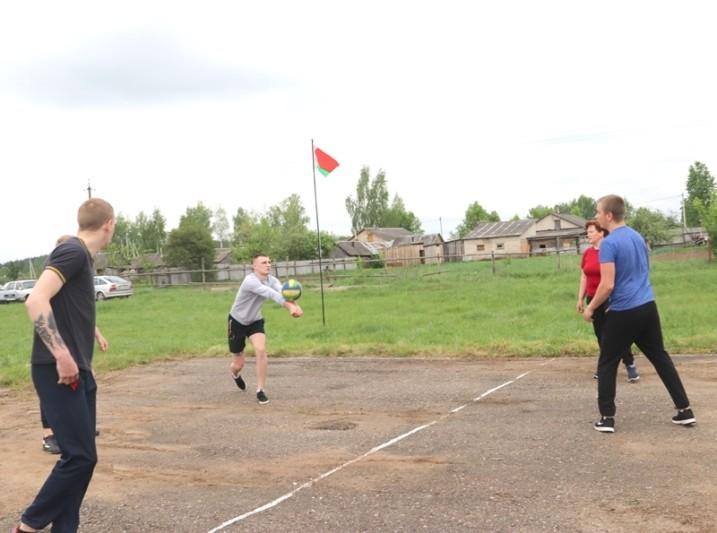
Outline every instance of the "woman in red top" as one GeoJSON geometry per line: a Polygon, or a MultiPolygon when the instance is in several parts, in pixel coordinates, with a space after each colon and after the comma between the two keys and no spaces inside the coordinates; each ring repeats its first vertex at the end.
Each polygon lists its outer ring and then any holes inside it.
{"type": "MultiPolygon", "coordinates": [[[[596,220],[592,219],[586,222],[585,226],[588,241],[591,246],[583,254],[581,265],[582,271],[576,308],[578,313],[582,314],[586,303],[589,304],[595,294],[600,281],[600,269],[599,252],[600,242],[608,233],[607,229],[602,228],[596,220]]],[[[592,325],[599,345],[605,320],[605,315],[608,302],[606,302],[594,310],[592,325]]],[[[629,348],[622,358],[627,370],[628,382],[635,382],[640,379],[634,361],[634,357],[629,348]]],[[[597,380],[597,372],[593,377],[597,380]]]]}

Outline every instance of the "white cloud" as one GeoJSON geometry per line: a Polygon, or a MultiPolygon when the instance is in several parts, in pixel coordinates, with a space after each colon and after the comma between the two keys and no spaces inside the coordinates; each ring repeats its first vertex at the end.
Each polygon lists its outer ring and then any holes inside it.
{"type": "Polygon", "coordinates": [[[23,97],[41,104],[47,102],[63,107],[118,107],[159,104],[180,100],[189,101],[196,99],[236,98],[280,85],[281,81],[270,79],[260,73],[214,63],[211,58],[205,58],[186,51],[169,40],[153,34],[137,32],[116,35],[97,42],[89,42],[83,47],[31,64],[17,75],[16,86],[23,97]]]}
{"type": "Polygon", "coordinates": [[[230,216],[240,207],[261,211],[298,192],[309,215],[314,216],[310,144],[311,138],[342,164],[328,179],[317,175],[322,228],[345,235],[351,229],[343,199],[354,192],[361,166],[386,169],[391,194],[398,193],[431,231],[451,232],[473,200],[507,218],[540,204],[553,204],[585,194],[595,197],[612,192],[625,195],[633,204],[671,211],[677,210],[690,164],[701,159],[715,172],[717,131],[716,79],[710,65],[717,40],[711,26],[711,3],[634,2],[590,4],[571,2],[363,2],[359,4],[278,1],[269,3],[215,2],[208,4],[124,2],[111,8],[90,1],[45,5],[43,16],[22,3],[7,7],[0,25],[0,176],[3,186],[3,208],[0,212],[0,262],[45,253],[59,234],[74,231],[74,214],[89,179],[96,191],[129,217],[158,206],[173,227],[186,208],[200,201],[211,207],[222,205],[230,216]]]}

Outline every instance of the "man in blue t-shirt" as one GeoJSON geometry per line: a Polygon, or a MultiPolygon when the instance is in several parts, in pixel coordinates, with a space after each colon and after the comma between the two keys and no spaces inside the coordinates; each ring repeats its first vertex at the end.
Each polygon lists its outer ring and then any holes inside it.
{"type": "Polygon", "coordinates": [[[602,242],[600,247],[601,281],[594,297],[583,313],[586,321],[592,320],[594,310],[604,302],[609,300],[609,305],[600,346],[600,355],[598,365],[598,403],[601,419],[594,424],[595,429],[602,432],[614,432],[616,376],[621,354],[634,342],[653,365],[668,391],[678,412],[672,419],[675,424],[690,425],[696,422],[686,393],[678,373],[664,346],[660,320],[649,276],[648,252],[644,239],[624,222],[625,204],[621,196],[609,195],[598,200],[596,218],[601,226],[608,229],[610,233],[602,242]]]}

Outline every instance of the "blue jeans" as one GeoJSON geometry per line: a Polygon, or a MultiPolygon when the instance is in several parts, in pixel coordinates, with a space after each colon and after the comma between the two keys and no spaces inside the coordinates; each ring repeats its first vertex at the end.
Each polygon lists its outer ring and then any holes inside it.
{"type": "Polygon", "coordinates": [[[61,456],[33,502],[22,515],[22,522],[35,529],[42,529],[52,522],[51,533],[75,533],[79,526],[80,507],[93,474],[97,459],[95,440],[96,420],[96,397],[97,387],[91,372],[80,371],[80,379],[76,391],[66,385],[57,384],[58,376],[55,365],[32,365],[32,379],[40,400],[41,408],[51,428],[62,451],[61,456]]]}

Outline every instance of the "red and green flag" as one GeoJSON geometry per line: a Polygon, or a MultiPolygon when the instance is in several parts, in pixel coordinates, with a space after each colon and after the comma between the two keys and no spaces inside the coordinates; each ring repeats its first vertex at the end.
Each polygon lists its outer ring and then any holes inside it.
{"type": "Polygon", "coordinates": [[[314,152],[315,152],[316,163],[319,171],[325,176],[326,176],[340,165],[338,162],[330,156],[318,148],[315,148],[314,152]]]}

